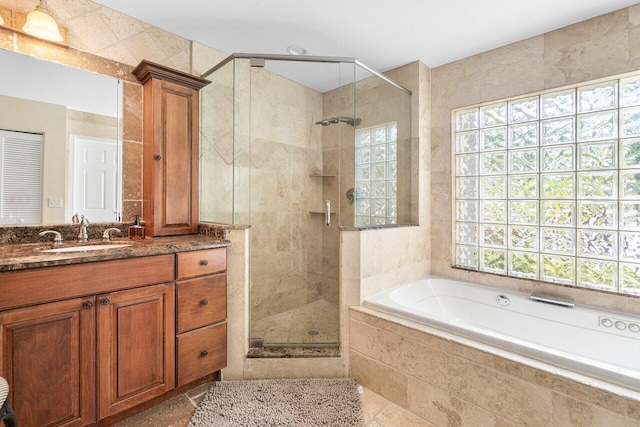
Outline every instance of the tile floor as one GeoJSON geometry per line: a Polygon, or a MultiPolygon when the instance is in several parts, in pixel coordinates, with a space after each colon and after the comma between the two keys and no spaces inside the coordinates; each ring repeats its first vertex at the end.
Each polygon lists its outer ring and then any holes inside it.
{"type": "Polygon", "coordinates": [[[338,306],[325,300],[320,299],[303,306],[253,322],[251,326],[251,338],[263,338],[265,346],[277,346],[301,344],[321,344],[333,343],[337,345],[339,341],[339,325],[338,306]],[[310,334],[309,331],[317,331],[317,334],[310,334]]]}
{"type": "MultiPolygon", "coordinates": [[[[209,382],[192,390],[183,395],[180,395],[142,413],[116,424],[115,427],[187,427],[197,405],[210,386],[209,382]]],[[[434,425],[414,415],[377,394],[365,388],[361,398],[366,427],[432,427],[434,425]]]]}

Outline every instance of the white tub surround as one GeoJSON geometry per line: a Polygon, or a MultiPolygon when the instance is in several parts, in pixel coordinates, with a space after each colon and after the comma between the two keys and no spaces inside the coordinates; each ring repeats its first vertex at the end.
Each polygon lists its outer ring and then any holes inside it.
{"type": "MultiPolygon", "coordinates": [[[[527,294],[473,284],[436,276],[430,276],[365,299],[362,305],[430,325],[468,339],[476,340],[550,365],[550,369],[561,368],[640,392],[640,316],[590,307],[576,304],[573,308],[536,301],[527,294]]],[[[550,302],[565,303],[560,299],[549,295],[550,302]]]]}

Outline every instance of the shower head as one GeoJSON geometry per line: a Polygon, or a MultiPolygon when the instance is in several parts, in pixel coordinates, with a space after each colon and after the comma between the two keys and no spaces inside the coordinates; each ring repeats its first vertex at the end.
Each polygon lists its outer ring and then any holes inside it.
{"type": "Polygon", "coordinates": [[[356,126],[360,124],[361,120],[361,119],[357,118],[353,118],[341,116],[337,116],[339,117],[334,117],[318,121],[315,123],[324,126],[328,126],[332,124],[336,124],[341,122],[349,124],[352,126],[356,126]]]}
{"type": "Polygon", "coordinates": [[[340,116],[339,118],[338,118],[340,122],[343,122],[351,125],[352,126],[357,126],[360,124],[361,120],[360,118],[353,118],[340,116]]]}

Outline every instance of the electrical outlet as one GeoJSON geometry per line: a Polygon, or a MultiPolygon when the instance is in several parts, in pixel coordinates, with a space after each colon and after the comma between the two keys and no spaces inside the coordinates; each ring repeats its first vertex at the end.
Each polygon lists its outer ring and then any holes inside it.
{"type": "Polygon", "coordinates": [[[63,199],[61,198],[49,198],[49,202],[48,206],[51,208],[62,208],[63,206],[63,199]]]}

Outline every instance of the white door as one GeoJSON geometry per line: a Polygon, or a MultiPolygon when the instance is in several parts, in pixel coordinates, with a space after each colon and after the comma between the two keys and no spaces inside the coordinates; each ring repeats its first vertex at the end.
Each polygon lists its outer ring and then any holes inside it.
{"type": "Polygon", "coordinates": [[[92,222],[111,222],[119,220],[118,205],[119,192],[118,187],[118,142],[75,135],[72,135],[71,141],[74,147],[72,184],[73,188],[73,212],[86,217],[92,222]]]}

